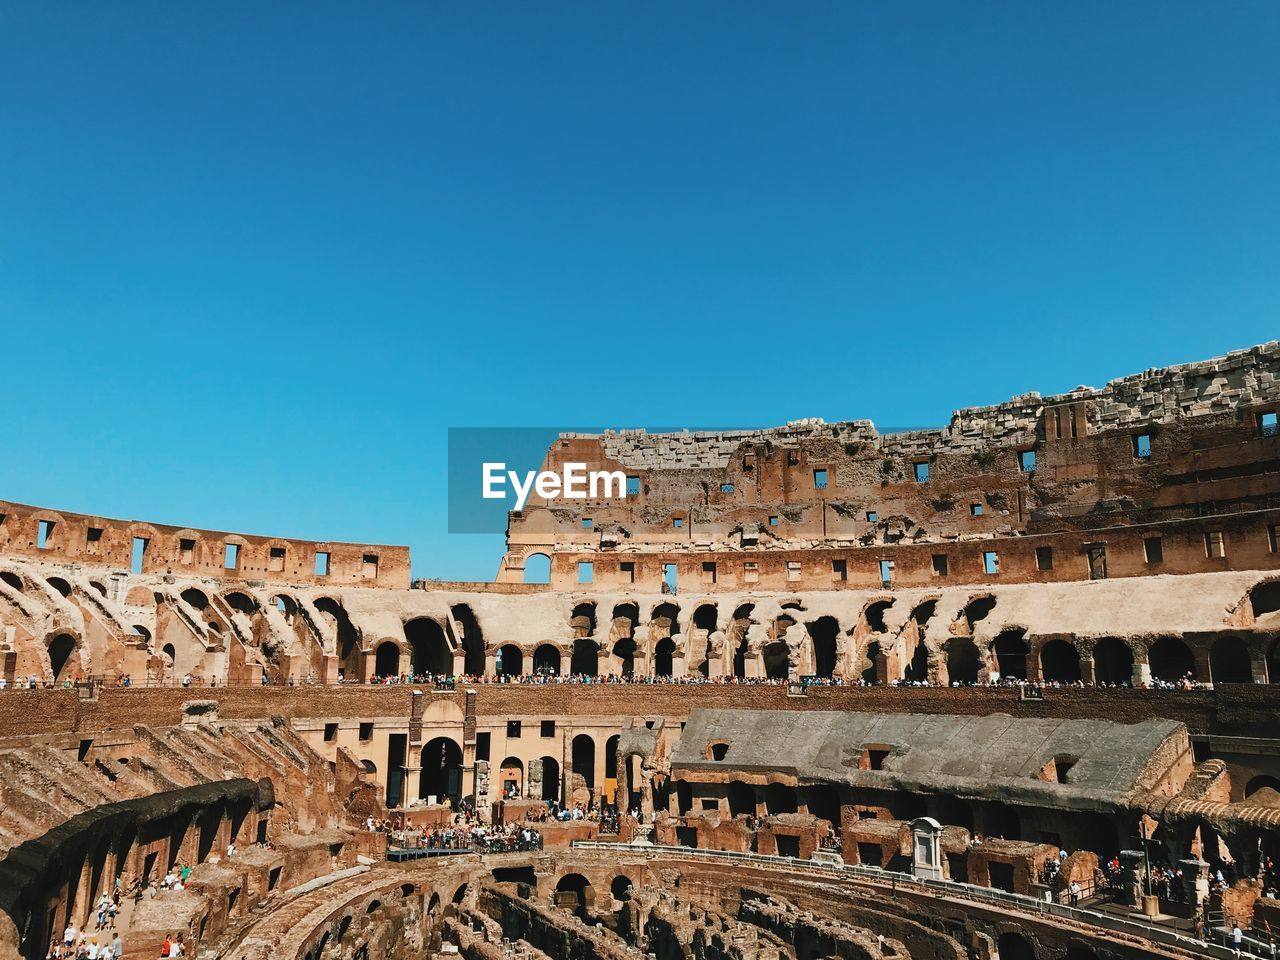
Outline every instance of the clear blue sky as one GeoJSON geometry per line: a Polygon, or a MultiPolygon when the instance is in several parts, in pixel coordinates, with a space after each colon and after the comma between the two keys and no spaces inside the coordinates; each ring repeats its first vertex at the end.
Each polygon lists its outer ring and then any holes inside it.
{"type": "Polygon", "coordinates": [[[1280,337],[1280,3],[599,4],[49,3],[9,1],[0,11],[0,497],[103,514],[261,533],[411,544],[418,576],[491,578],[501,538],[446,536],[444,451],[448,425],[769,425],[804,416],[942,425],[954,407],[998,401],[1032,388],[1048,393],[1280,337]]]}

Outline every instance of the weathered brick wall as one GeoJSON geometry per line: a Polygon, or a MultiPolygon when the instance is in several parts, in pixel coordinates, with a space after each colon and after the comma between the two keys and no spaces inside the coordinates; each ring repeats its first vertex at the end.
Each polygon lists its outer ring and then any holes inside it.
{"type": "MultiPolygon", "coordinates": [[[[1254,736],[1260,731],[1280,729],[1280,685],[1225,685],[1214,691],[1064,689],[1047,691],[1043,702],[1021,700],[1016,690],[973,688],[811,688],[806,697],[792,697],[782,686],[681,685],[477,685],[477,714],[482,717],[523,716],[565,717],[598,716],[664,716],[677,723],[696,707],[778,710],[835,710],[975,715],[1002,713],[1019,716],[1107,719],[1130,724],[1158,716],[1185,722],[1193,733],[1254,736]]],[[[226,719],[344,717],[409,717],[412,687],[347,687],[285,688],[106,689],[93,701],[80,701],[75,690],[6,691],[0,694],[0,736],[102,731],[140,724],[163,726],[178,722],[183,701],[216,699],[226,719]]],[[[440,693],[424,689],[425,707],[443,698],[462,706],[462,692],[440,693]]]]}

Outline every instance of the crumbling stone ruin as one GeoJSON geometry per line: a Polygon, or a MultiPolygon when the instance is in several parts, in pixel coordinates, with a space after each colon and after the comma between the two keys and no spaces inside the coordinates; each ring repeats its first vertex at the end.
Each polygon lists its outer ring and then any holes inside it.
{"type": "Polygon", "coordinates": [[[1240,925],[1245,949],[1264,956],[1280,919],[1280,436],[1280,342],[1045,399],[1031,393],[995,407],[958,411],[944,430],[879,435],[870,423],[805,421],[766,431],[657,435],[631,431],[561,437],[547,455],[547,468],[571,461],[625,473],[634,492],[623,500],[532,502],[510,519],[507,550],[494,583],[411,581],[408,548],[274,538],[115,520],[0,501],[0,957],[71,957],[88,944],[142,958],[181,934],[186,955],[284,960],[367,960],[371,957],[939,958],[1068,960],[1229,955],[1208,941],[1240,925]],[[532,555],[550,558],[550,583],[523,582],[532,555]]]}

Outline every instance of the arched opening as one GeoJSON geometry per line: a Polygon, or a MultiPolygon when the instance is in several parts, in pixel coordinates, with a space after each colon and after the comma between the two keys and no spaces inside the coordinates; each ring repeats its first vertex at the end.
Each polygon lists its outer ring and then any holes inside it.
{"type": "Polygon", "coordinates": [[[503,645],[497,652],[495,659],[495,671],[500,676],[517,677],[523,674],[523,654],[519,647],[511,644],[503,645]]]}
{"type": "Polygon", "coordinates": [[[929,652],[923,638],[917,642],[911,659],[906,666],[904,672],[904,679],[909,682],[921,682],[928,679],[929,652]]]}
{"type": "Polygon", "coordinates": [[[106,598],[107,592],[105,585],[98,581],[90,581],[90,586],[102,596],[106,598]]]}
{"type": "Polygon", "coordinates": [[[785,642],[778,641],[766,645],[762,652],[766,677],[770,679],[783,680],[788,679],[790,667],[789,658],[789,648],[785,642]]]}
{"type": "Polygon", "coordinates": [[[313,602],[318,612],[328,618],[334,629],[337,643],[337,652],[344,676],[354,676],[359,672],[360,666],[359,636],[345,608],[331,597],[320,597],[313,602]]]}
{"type": "Polygon", "coordinates": [[[75,663],[73,656],[77,649],[78,643],[72,636],[65,634],[59,634],[49,643],[48,652],[51,672],[55,682],[61,682],[71,676],[75,663]]]}
{"type": "Polygon", "coordinates": [[[1280,778],[1269,775],[1261,775],[1253,778],[1246,784],[1243,794],[1244,799],[1256,804],[1274,807],[1280,805],[1280,778]]]}
{"type": "Polygon", "coordinates": [[[298,608],[296,600],[287,595],[282,594],[274,597],[271,603],[285,620],[286,624],[292,624],[297,613],[298,608]]]}
{"type": "Polygon", "coordinates": [[[1266,615],[1280,611],[1280,580],[1272,580],[1256,585],[1250,592],[1250,604],[1252,613],[1255,620],[1266,615]]]}
{"type": "Polygon", "coordinates": [[[592,898],[591,885],[585,876],[575,873],[564,875],[557,883],[555,900],[558,906],[576,913],[583,913],[591,903],[592,898]]]}
{"type": "Polygon", "coordinates": [[[837,653],[837,640],[840,626],[834,617],[825,616],[807,624],[807,629],[811,640],[813,656],[812,669],[815,676],[822,678],[832,678],[835,672],[837,653]]]}
{"type": "Polygon", "coordinates": [[[411,662],[411,672],[416,676],[436,675],[441,676],[448,676],[453,674],[453,658],[443,627],[433,619],[423,617],[412,620],[404,625],[404,634],[409,647],[411,662]]]}
{"type": "Polygon", "coordinates": [[[625,637],[614,644],[613,655],[618,661],[620,675],[627,677],[634,675],[636,645],[632,637],[625,637]]]}
{"type": "Polygon", "coordinates": [[[841,816],[840,812],[841,806],[839,794],[836,788],[828,784],[811,786],[806,789],[808,813],[831,823],[836,830],[840,830],[841,816]]]}
{"type": "Polygon", "coordinates": [[[523,577],[524,582],[528,584],[550,584],[550,559],[548,555],[540,553],[534,553],[525,558],[523,577]]]}
{"type": "Polygon", "coordinates": [[[729,808],[731,816],[754,816],[757,810],[755,789],[750,785],[744,782],[735,780],[728,784],[727,793],[729,808]]]}
{"type": "Polygon", "coordinates": [[[665,637],[656,643],[654,657],[654,675],[660,677],[671,677],[673,673],[673,663],[675,648],[674,641],[669,637],[665,637]]]}
{"type": "Polygon", "coordinates": [[[595,743],[592,737],[586,734],[580,734],[573,739],[571,749],[571,759],[573,772],[576,776],[580,776],[587,789],[594,791],[595,785],[595,743]]]}
{"type": "Polygon", "coordinates": [[[542,773],[541,800],[548,803],[558,801],[560,797],[560,775],[559,762],[553,757],[548,755],[541,758],[542,766],[542,773]]]}
{"type": "Polygon", "coordinates": [[[894,603],[894,599],[874,600],[864,608],[862,618],[867,630],[874,633],[888,633],[888,626],[885,619],[887,611],[894,603]]]}
{"type": "Polygon", "coordinates": [[[1043,680],[1047,682],[1066,683],[1078,683],[1081,679],[1079,655],[1075,647],[1064,639],[1055,639],[1045,644],[1041,651],[1040,657],[1043,680]]]}
{"type": "Polygon", "coordinates": [[[1253,678],[1249,652],[1245,641],[1240,636],[1222,636],[1215,641],[1210,652],[1210,669],[1212,682],[1216,685],[1222,683],[1251,683],[1253,678]]]}
{"type": "Polygon", "coordinates": [[[486,653],[482,630],[474,613],[467,604],[457,604],[450,609],[457,631],[461,633],[460,644],[464,654],[464,674],[471,676],[482,676],[485,672],[486,653]]]}
{"type": "Polygon", "coordinates": [[[144,642],[149,644],[151,637],[151,633],[146,627],[139,624],[133,624],[130,631],[136,636],[140,637],[144,642]]]}
{"type": "Polygon", "coordinates": [[[972,598],[964,609],[963,615],[967,624],[969,633],[973,633],[975,625],[986,618],[996,606],[996,597],[989,595],[972,598]]]}
{"type": "Polygon", "coordinates": [[[610,886],[611,895],[614,900],[623,901],[629,900],[632,894],[633,884],[630,878],[624,874],[619,874],[612,879],[610,886]]]}
{"type": "Polygon", "coordinates": [[[1063,960],[1098,960],[1098,954],[1091,948],[1081,944],[1073,944],[1068,947],[1063,960]]]}
{"type": "Polygon", "coordinates": [[[1029,654],[1029,648],[1023,630],[1008,630],[1000,633],[992,644],[1001,678],[1026,680],[1027,676],[1027,658],[1029,654]]]}
{"type": "Polygon", "coordinates": [[[165,679],[171,678],[174,670],[176,661],[176,647],[171,643],[167,643],[162,648],[161,652],[164,660],[163,675],[165,679]]]}
{"type": "Polygon", "coordinates": [[[434,803],[455,803],[461,798],[462,754],[461,747],[452,738],[438,737],[428,742],[422,749],[419,799],[435,798],[434,803]]]}
{"type": "Polygon", "coordinates": [[[593,677],[598,676],[599,654],[599,646],[594,640],[587,638],[574,639],[571,657],[570,672],[575,675],[583,675],[593,677]]]}
{"type": "Polygon", "coordinates": [[[375,650],[375,667],[374,672],[376,677],[392,677],[400,674],[400,648],[395,642],[388,640],[383,642],[375,650]]]}
{"type": "Polygon", "coordinates": [[[1037,960],[1036,953],[1030,942],[1021,934],[1014,932],[999,934],[997,942],[997,953],[1000,960],[1037,960]]]}
{"type": "Polygon", "coordinates": [[[532,660],[532,667],[535,674],[548,676],[559,675],[560,671],[560,651],[553,644],[542,644],[535,649],[532,660]]]}
{"type": "Polygon", "coordinates": [[[951,683],[970,684],[978,684],[982,663],[981,654],[972,639],[965,637],[954,637],[947,642],[947,666],[948,676],[951,683]]]}
{"type": "Polygon", "coordinates": [[[181,592],[181,599],[194,608],[203,611],[209,606],[208,598],[205,593],[198,589],[193,587],[189,587],[181,592]]]}
{"type": "Polygon", "coordinates": [[[652,613],[650,623],[650,637],[655,640],[671,636],[680,631],[679,618],[679,608],[675,603],[665,602],[655,606],[652,613]]]}
{"type": "Polygon", "coordinates": [[[523,789],[523,777],[524,771],[523,764],[518,758],[508,757],[502,761],[499,771],[499,781],[502,797],[509,799],[515,799],[521,796],[523,789]]]}
{"type": "Polygon", "coordinates": [[[865,654],[867,666],[861,670],[861,678],[864,683],[872,685],[877,683],[879,675],[878,664],[882,656],[881,641],[873,640],[868,643],[865,654]]]}
{"type": "Polygon", "coordinates": [[[1148,658],[1151,674],[1154,679],[1167,682],[1174,682],[1189,678],[1196,679],[1194,658],[1188,646],[1176,637],[1161,637],[1150,646],[1148,658]]]}
{"type": "Polygon", "coordinates": [[[679,816],[686,816],[691,812],[693,800],[691,784],[687,781],[680,779],[673,782],[677,808],[677,812],[679,816]]]}
{"type": "Polygon", "coordinates": [[[771,783],[766,786],[765,793],[766,812],[770,815],[796,813],[798,808],[797,803],[796,792],[794,788],[780,783],[771,783]]]}
{"type": "Polygon", "coordinates": [[[21,579],[17,574],[10,571],[4,571],[0,573],[0,580],[14,590],[19,592],[23,592],[23,583],[21,579]]]}
{"type": "Polygon", "coordinates": [[[68,581],[59,577],[49,577],[46,583],[65,598],[70,596],[72,588],[68,581]]]}
{"type": "Polygon", "coordinates": [[[258,604],[247,594],[241,591],[234,591],[224,595],[224,600],[232,609],[237,611],[246,615],[251,615],[257,612],[258,608],[258,604]]]}
{"type": "Polygon", "coordinates": [[[1122,640],[1112,637],[1100,639],[1095,645],[1093,654],[1095,681],[1099,685],[1104,684],[1118,686],[1129,685],[1132,679],[1134,658],[1131,648],[1122,640]]]}
{"type": "Polygon", "coordinates": [[[617,756],[620,739],[620,735],[613,735],[607,739],[605,750],[605,777],[606,781],[616,781],[618,774],[618,756],[617,756]]]}
{"type": "Polygon", "coordinates": [[[450,901],[455,905],[461,905],[466,897],[468,890],[468,884],[464,883],[455,890],[455,891],[450,901]]]}
{"type": "Polygon", "coordinates": [[[751,615],[754,608],[754,604],[743,604],[734,611],[733,618],[729,628],[729,644],[732,655],[732,673],[734,677],[745,678],[747,656],[749,651],[748,632],[752,622],[751,615]]]}
{"type": "Polygon", "coordinates": [[[919,628],[924,628],[936,612],[938,599],[934,598],[920,603],[911,613],[911,620],[915,622],[919,628]]]}
{"type": "MultiPolygon", "coordinates": [[[[695,667],[699,676],[710,677],[713,669],[711,662],[712,650],[712,634],[716,631],[717,611],[715,604],[705,603],[695,608],[692,620],[693,629],[691,638],[693,643],[690,647],[690,665],[695,667]]],[[[721,664],[716,664],[716,673],[720,672],[721,664]]]]}
{"type": "Polygon", "coordinates": [[[570,622],[572,634],[575,638],[586,638],[594,635],[596,628],[596,604],[591,602],[580,602],[574,606],[571,615],[570,622]]]}

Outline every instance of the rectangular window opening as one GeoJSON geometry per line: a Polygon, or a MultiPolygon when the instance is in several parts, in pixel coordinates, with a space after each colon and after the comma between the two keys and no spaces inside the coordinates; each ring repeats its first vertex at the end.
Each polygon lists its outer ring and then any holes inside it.
{"type": "Polygon", "coordinates": [[[847,580],[847,560],[843,559],[834,559],[832,562],[832,577],[833,581],[843,582],[847,580]]]}
{"type": "Polygon", "coordinates": [[[989,575],[996,575],[999,571],[999,560],[997,551],[985,551],[983,555],[984,568],[984,572],[989,575]]]}
{"type": "Polygon", "coordinates": [[[1032,450],[1020,451],[1020,465],[1022,472],[1031,473],[1036,470],[1036,452],[1032,450]]]}
{"type": "Polygon", "coordinates": [[[489,761],[490,757],[490,750],[491,734],[488,732],[478,732],[476,736],[475,759],[480,760],[489,761]]]}
{"type": "Polygon", "coordinates": [[[924,482],[929,479],[930,471],[930,465],[926,462],[917,462],[914,466],[915,478],[917,482],[924,482]]]}
{"type": "Polygon", "coordinates": [[[704,583],[713,584],[717,583],[717,564],[714,562],[702,562],[702,578],[704,583]]]}
{"type": "Polygon", "coordinates": [[[234,570],[239,568],[240,551],[241,545],[234,543],[226,543],[224,547],[224,568],[234,570]]]}
{"type": "Polygon", "coordinates": [[[581,519],[581,525],[583,529],[593,529],[593,518],[589,517],[585,517],[581,519]]]}
{"type": "Polygon", "coordinates": [[[676,563],[663,563],[663,592],[672,595],[676,594],[678,583],[678,568],[676,563]]]}
{"type": "Polygon", "coordinates": [[[684,519],[680,517],[675,517],[677,518],[673,518],[672,524],[674,529],[680,529],[684,527],[684,519]]]}
{"type": "Polygon", "coordinates": [[[774,527],[778,526],[779,522],[779,517],[775,515],[771,515],[768,519],[769,526],[774,527]]]}
{"type": "Polygon", "coordinates": [[[1225,541],[1223,531],[1212,531],[1204,533],[1205,542],[1206,556],[1209,558],[1225,558],[1225,541]]]}
{"type": "Polygon", "coordinates": [[[543,738],[551,738],[555,736],[556,732],[556,720],[542,720],[540,723],[540,736],[543,738]]]}
{"type": "Polygon", "coordinates": [[[886,587],[891,585],[893,578],[894,566],[894,561],[886,559],[881,559],[879,563],[880,574],[882,583],[886,587]]]}
{"type": "Polygon", "coordinates": [[[594,566],[592,561],[579,561],[577,565],[578,579],[578,583],[583,584],[589,584],[593,582],[594,572],[594,566]]]}
{"type": "Polygon", "coordinates": [[[194,562],[194,553],[196,542],[194,539],[181,538],[179,543],[180,551],[180,562],[184,564],[190,564],[194,562]]]}
{"type": "Polygon", "coordinates": [[[1280,525],[1273,524],[1268,527],[1268,543],[1270,552],[1275,553],[1280,551],[1280,525]]]}
{"type": "Polygon", "coordinates": [[[149,540],[141,537],[134,537],[132,542],[131,557],[131,573],[136,574],[142,574],[144,560],[149,540]]]}
{"type": "Polygon", "coordinates": [[[758,562],[754,561],[745,561],[743,567],[743,581],[749,583],[759,582],[759,571],[758,562]]]}
{"type": "Polygon", "coordinates": [[[626,582],[635,583],[635,563],[632,561],[623,561],[619,563],[619,571],[621,578],[626,582]]]}
{"type": "Polygon", "coordinates": [[[1162,564],[1163,560],[1163,546],[1161,537],[1149,537],[1144,539],[1144,550],[1146,563],[1150,565],[1162,564]]]}
{"type": "Polygon", "coordinates": [[[735,485],[732,483],[722,483],[720,486],[720,491],[723,493],[733,493],[735,490],[735,485]]]}
{"type": "Polygon", "coordinates": [[[314,575],[320,577],[325,577],[329,575],[330,561],[330,553],[323,551],[317,551],[315,555],[314,566],[314,575]]]}
{"type": "Polygon", "coordinates": [[[509,720],[507,723],[507,732],[506,734],[508,738],[516,739],[522,737],[522,722],[519,720],[509,720]]]}
{"type": "Polygon", "coordinates": [[[640,480],[639,476],[627,476],[626,481],[626,496],[635,496],[640,494],[640,480]]]}
{"type": "Polygon", "coordinates": [[[972,502],[970,508],[971,516],[982,516],[984,511],[983,505],[979,502],[972,502]]]}
{"type": "Polygon", "coordinates": [[[337,723],[326,723],[324,726],[324,743],[332,742],[336,740],[338,725],[337,723]]]}
{"type": "Polygon", "coordinates": [[[360,722],[359,727],[359,739],[366,742],[372,740],[373,736],[374,726],[374,722],[360,722]]]}
{"type": "Polygon", "coordinates": [[[86,533],[86,541],[89,543],[96,543],[100,541],[104,532],[103,528],[89,527],[86,533]]]}
{"type": "Polygon", "coordinates": [[[819,468],[813,470],[814,485],[815,489],[826,489],[828,485],[828,474],[826,469],[819,468]]]}
{"type": "Polygon", "coordinates": [[[948,571],[949,563],[947,555],[943,554],[936,554],[932,556],[932,571],[934,576],[943,577],[948,576],[948,571]]]}
{"type": "Polygon", "coordinates": [[[1132,437],[1132,445],[1134,458],[1147,459],[1151,456],[1151,435],[1147,433],[1137,434],[1132,437]]]}
{"type": "Polygon", "coordinates": [[[43,550],[47,548],[55,525],[55,521],[43,520],[39,520],[37,534],[37,548],[43,550]]]}
{"type": "Polygon", "coordinates": [[[1278,424],[1277,411],[1261,413],[1258,418],[1258,428],[1261,436],[1276,436],[1280,430],[1278,424]]]}
{"type": "Polygon", "coordinates": [[[878,513],[875,511],[866,511],[866,521],[872,523],[877,522],[878,518],[878,513]]]}
{"type": "Polygon", "coordinates": [[[800,561],[787,561],[786,568],[786,577],[788,581],[797,581],[801,579],[802,570],[800,561]]]}
{"type": "Polygon", "coordinates": [[[378,576],[379,560],[378,555],[372,554],[362,554],[362,578],[366,580],[376,580],[378,576]]]}
{"type": "Polygon", "coordinates": [[[285,566],[286,550],[284,547],[273,547],[269,549],[269,558],[268,569],[273,572],[282,572],[285,566]]]}
{"type": "Polygon", "coordinates": [[[1035,548],[1036,569],[1042,571],[1049,571],[1053,569],[1053,548],[1049,545],[1035,548]]]}

